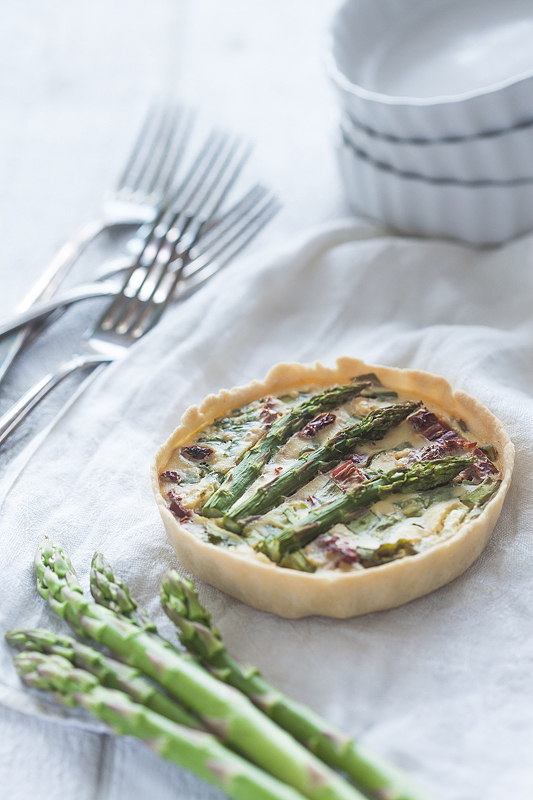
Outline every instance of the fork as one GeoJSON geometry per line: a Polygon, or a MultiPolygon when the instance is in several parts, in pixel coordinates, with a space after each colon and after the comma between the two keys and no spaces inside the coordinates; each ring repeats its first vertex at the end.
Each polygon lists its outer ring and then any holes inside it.
{"type": "MultiPolygon", "coordinates": [[[[93,330],[87,334],[83,343],[85,354],[77,356],[62,364],[53,372],[46,376],[24,395],[0,420],[0,446],[43,398],[68,376],[89,367],[101,367],[124,356],[134,343],[154,327],[173,300],[186,298],[239,253],[275,215],[280,207],[275,197],[261,186],[255,187],[200,238],[184,241],[185,227],[182,236],[168,248],[159,248],[145,268],[145,276],[139,281],[139,267],[134,271],[115,298],[121,301],[119,315],[112,306],[105,311],[93,330]],[[131,290],[131,280],[136,277],[137,287],[131,290]]],[[[92,374],[85,380],[85,386],[94,378],[92,374]]]]}
{"type": "MultiPolygon", "coordinates": [[[[170,207],[161,212],[153,225],[146,231],[140,231],[137,239],[130,243],[130,248],[138,253],[133,263],[126,268],[126,281],[142,266],[143,258],[153,256],[165,243],[170,244],[170,239],[175,242],[186,234],[185,243],[190,247],[201,230],[216,213],[238,176],[250,153],[250,147],[239,139],[213,131],[207,138],[175,192],[170,207]]],[[[101,282],[101,276],[97,281],[77,286],[44,302],[36,302],[28,309],[11,316],[8,321],[0,325],[0,338],[28,324],[49,316],[52,312],[84,299],[117,294],[120,289],[116,282],[110,281],[101,282]]]]}
{"type": "MultiPolygon", "coordinates": [[[[140,225],[153,221],[172,196],[172,182],[181,160],[192,126],[193,114],[180,108],[162,107],[150,109],[147,114],[113,193],[104,198],[104,202],[99,216],[88,222],[63,245],[39,279],[24,298],[18,307],[18,311],[25,311],[38,301],[46,301],[51,297],[79,256],[92,240],[105,230],[120,225],[140,225]]],[[[0,365],[0,382],[21,349],[31,341],[42,330],[41,326],[29,325],[14,340],[0,365]]]]}

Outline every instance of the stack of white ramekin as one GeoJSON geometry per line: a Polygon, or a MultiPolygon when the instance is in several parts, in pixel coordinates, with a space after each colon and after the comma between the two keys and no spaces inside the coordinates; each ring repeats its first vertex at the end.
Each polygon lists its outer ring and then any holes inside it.
{"type": "Polygon", "coordinates": [[[464,0],[460,3],[440,0],[347,0],[335,16],[327,59],[328,71],[339,93],[342,113],[337,150],[347,197],[353,210],[409,234],[450,237],[477,244],[498,244],[533,229],[533,0],[464,0]]]}

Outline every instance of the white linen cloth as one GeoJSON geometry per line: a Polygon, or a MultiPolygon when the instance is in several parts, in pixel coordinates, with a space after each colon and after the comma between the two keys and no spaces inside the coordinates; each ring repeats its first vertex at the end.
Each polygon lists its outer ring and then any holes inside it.
{"type": "MultiPolygon", "coordinates": [[[[503,421],[517,448],[515,473],[500,521],[484,553],[464,575],[440,590],[398,609],[346,620],[310,618],[292,622],[255,610],[202,583],[198,589],[234,656],[261,668],[268,679],[402,767],[441,800],[530,799],[533,786],[531,680],[533,668],[533,550],[530,537],[533,512],[530,471],[533,448],[533,321],[532,316],[533,238],[525,238],[498,250],[478,251],[451,243],[382,236],[368,227],[346,221],[310,232],[278,251],[234,264],[181,306],[173,308],[159,326],[119,363],[107,368],[59,422],[16,479],[5,480],[1,489],[2,569],[0,584],[1,633],[11,627],[43,626],[66,631],[35,590],[32,560],[39,540],[47,534],[65,545],[86,588],[92,552],[100,549],[170,637],[173,629],[158,606],[159,579],[166,568],[178,566],[153,500],[148,474],[151,455],[177,424],[184,409],[212,392],[260,377],[278,360],[332,363],[340,355],[359,356],[371,363],[424,369],[442,375],[486,404],[503,421]]],[[[77,799],[220,798],[220,793],[178,768],[159,759],[139,743],[76,728],[46,718],[57,714],[20,685],[4,642],[0,647],[0,694],[11,737],[1,740],[4,773],[0,778],[10,800],[25,799],[28,785],[41,787],[34,800],[65,798],[74,788],[63,777],[63,764],[75,758],[86,780],[76,785],[77,799]],[[26,719],[13,708],[43,717],[33,723],[32,756],[25,751],[26,719]]]]}

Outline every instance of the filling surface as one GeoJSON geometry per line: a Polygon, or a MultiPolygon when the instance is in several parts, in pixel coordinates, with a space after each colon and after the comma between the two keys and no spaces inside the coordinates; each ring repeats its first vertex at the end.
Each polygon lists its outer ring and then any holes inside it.
{"type": "Polygon", "coordinates": [[[476,442],[464,422],[440,410],[431,411],[415,398],[386,389],[373,374],[354,378],[350,384],[262,398],[211,422],[174,450],[159,476],[160,490],[175,518],[201,540],[289,568],[312,572],[326,570],[350,571],[372,568],[396,559],[413,556],[453,536],[464,522],[478,515],[499,487],[498,454],[489,442],[476,442]]]}

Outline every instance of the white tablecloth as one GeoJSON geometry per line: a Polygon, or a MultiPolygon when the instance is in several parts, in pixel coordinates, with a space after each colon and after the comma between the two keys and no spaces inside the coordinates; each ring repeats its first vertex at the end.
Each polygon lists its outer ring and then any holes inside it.
{"type": "MultiPolygon", "coordinates": [[[[70,119],[71,149],[50,145],[56,164],[72,161],[36,228],[43,237],[52,225],[59,238],[98,197],[91,163],[111,139],[117,156],[119,134],[109,135],[99,114],[99,132],[86,133],[98,110],[126,119],[136,77],[145,95],[150,83],[142,71],[161,77],[218,114],[227,105],[239,128],[258,133],[258,163],[264,178],[280,192],[288,207],[261,242],[290,241],[235,264],[166,318],[122,363],[109,367],[59,423],[20,474],[5,468],[0,486],[3,565],[0,599],[0,630],[23,625],[61,626],[35,591],[31,560],[40,537],[47,532],[65,544],[86,587],[91,552],[101,549],[170,636],[171,627],[156,606],[160,573],[177,562],[164,536],[147,479],[151,454],[177,423],[185,406],[220,388],[250,381],[279,360],[326,361],[347,353],[377,363],[416,367],[439,373],[484,402],[505,423],[517,448],[516,474],[499,523],[483,556],[456,582],[403,608],[342,622],[316,618],[290,622],[251,609],[202,584],[199,589],[234,656],[258,665],[269,679],[403,767],[442,800],[529,799],[533,788],[531,678],[533,663],[530,523],[533,503],[528,472],[532,454],[533,327],[531,319],[533,240],[526,238],[499,250],[477,251],[456,244],[376,237],[368,227],[343,221],[321,226],[341,206],[328,139],[330,105],[320,75],[318,48],[324,10],[313,3],[260,4],[255,11],[234,0],[223,6],[202,0],[195,4],[150,3],[150,23],[142,3],[44,5],[26,33],[22,17],[33,3],[10,5],[10,20],[25,32],[16,67],[43,63],[42,97],[8,93],[7,100],[26,122],[26,135],[41,154],[36,192],[41,201],[55,183],[45,154],[53,104],[70,119]],[[129,61],[127,35],[141,41],[144,33],[148,49],[129,61]],[[108,60],[88,76],[97,42],[108,60]],[[254,74],[263,91],[251,85],[254,74]]],[[[158,759],[139,743],[80,729],[49,717],[55,713],[20,688],[6,646],[0,649],[0,789],[8,798],[127,800],[222,797],[189,774],[158,759]]],[[[8,128],[1,133],[20,161],[4,160],[13,177],[14,208],[1,199],[18,241],[8,241],[17,269],[2,304],[14,303],[43,264],[32,261],[37,232],[21,240],[23,200],[36,212],[36,199],[22,194],[34,172],[24,163],[24,138],[9,140],[8,128]]],[[[38,372],[43,349],[33,351],[5,389],[14,394],[38,372]]]]}

